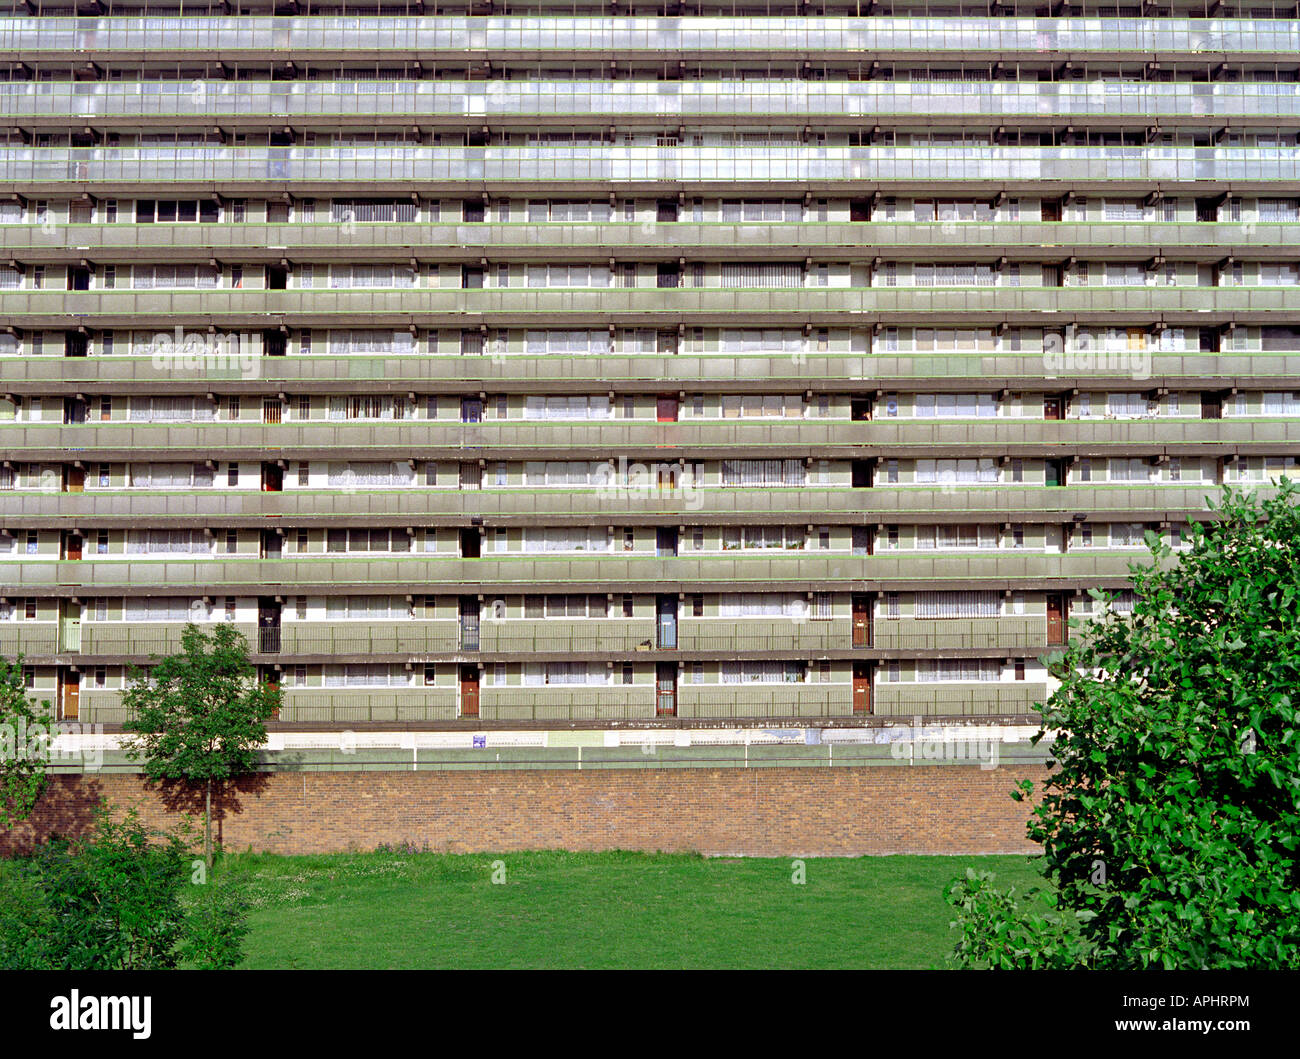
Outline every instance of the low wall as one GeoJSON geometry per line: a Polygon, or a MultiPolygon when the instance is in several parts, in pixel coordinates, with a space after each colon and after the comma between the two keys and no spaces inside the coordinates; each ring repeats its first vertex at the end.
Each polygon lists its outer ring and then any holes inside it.
{"type": "MultiPolygon", "coordinates": [[[[1036,850],[1025,838],[1026,803],[1013,801],[1009,793],[1021,779],[1041,780],[1047,773],[1042,765],[1012,765],[991,769],[951,764],[902,767],[806,767],[576,770],[275,772],[249,777],[221,801],[214,828],[224,848],[296,854],[372,849],[382,843],[412,843],[445,852],[491,852],[541,849],[679,851],[745,856],[1028,853],[1036,850]]],[[[88,828],[94,806],[103,798],[118,811],[134,805],[151,825],[172,826],[188,813],[201,823],[201,796],[147,787],[137,774],[67,774],[55,776],[32,818],[0,837],[0,853],[21,852],[48,834],[76,835],[88,828]]]]}

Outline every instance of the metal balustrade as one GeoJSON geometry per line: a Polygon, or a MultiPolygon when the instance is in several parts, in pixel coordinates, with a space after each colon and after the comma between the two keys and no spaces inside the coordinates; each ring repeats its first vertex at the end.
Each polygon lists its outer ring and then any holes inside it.
{"type": "Polygon", "coordinates": [[[211,52],[237,62],[255,56],[283,60],[286,52],[308,59],[316,52],[352,59],[375,56],[463,59],[466,52],[529,58],[553,52],[591,57],[686,54],[730,60],[735,55],[802,55],[812,52],[856,60],[863,53],[931,59],[939,52],[947,62],[994,57],[1039,59],[1047,52],[1158,55],[1163,59],[1210,61],[1225,52],[1286,59],[1300,52],[1300,29],[1295,21],[1240,18],[1043,18],[929,17],[920,12],[914,17],[757,17],[699,16],[677,18],[540,15],[477,17],[406,16],[208,17],[0,18],[0,48],[33,59],[59,56],[84,61],[88,53],[101,60],[147,52],[150,56],[200,57],[211,52]]]}
{"type": "Polygon", "coordinates": [[[1204,254],[1218,254],[1240,260],[1290,260],[1300,255],[1300,224],[1244,219],[1240,223],[1192,222],[1116,222],[1099,220],[1085,222],[981,221],[760,222],[566,223],[485,222],[481,223],[296,221],[291,223],[150,224],[110,223],[0,223],[0,243],[26,261],[64,261],[90,253],[122,264],[181,260],[239,251],[246,261],[277,261],[286,255],[296,262],[394,261],[412,248],[422,262],[468,262],[488,254],[495,263],[604,259],[612,247],[636,251],[640,260],[675,260],[684,249],[717,261],[766,259],[773,253],[815,254],[819,261],[860,261],[877,255],[900,261],[971,260],[986,262],[1004,254],[1010,260],[1055,263],[1080,254],[1112,261],[1147,261],[1155,244],[1169,260],[1201,261],[1204,254]]]}
{"type": "MultiPolygon", "coordinates": [[[[27,461],[69,448],[92,452],[101,460],[144,460],[259,459],[273,449],[277,458],[406,460],[477,458],[525,460],[558,458],[602,460],[626,456],[649,462],[734,457],[830,457],[911,456],[1098,455],[1223,454],[1228,451],[1276,455],[1300,441],[1300,417],[1249,417],[1207,420],[1189,416],[1140,419],[1045,420],[1031,417],[874,420],[866,422],[812,420],[644,424],[613,420],[603,424],[510,422],[449,426],[418,420],[404,423],[232,424],[181,425],[174,423],[59,426],[0,424],[0,458],[27,461]]],[[[613,475],[603,492],[612,496],[627,489],[613,475]]]]}
{"type": "Polygon", "coordinates": [[[339,127],[423,124],[464,126],[466,122],[527,123],[529,127],[655,120],[717,123],[815,121],[820,128],[898,123],[915,126],[918,120],[980,119],[1014,125],[1158,121],[1167,128],[1202,125],[1211,117],[1237,126],[1291,124],[1300,113],[1300,83],[1131,82],[1122,80],[1077,82],[939,81],[814,82],[773,78],[762,82],[731,80],[631,81],[585,80],[496,81],[268,81],[0,82],[0,110],[15,121],[136,126],[158,122],[237,122],[243,127],[321,119],[339,127]]]}
{"type": "MultiPolygon", "coordinates": [[[[262,330],[269,316],[306,327],[459,326],[508,320],[516,326],[584,327],[595,321],[618,324],[722,326],[743,318],[748,326],[805,324],[853,325],[868,313],[874,321],[894,325],[933,326],[938,315],[947,326],[975,326],[1064,324],[1148,327],[1156,319],[1166,326],[1200,327],[1235,322],[1244,326],[1276,322],[1278,312],[1300,317],[1300,286],[1066,287],[1007,286],[982,288],[969,287],[581,289],[480,289],[330,290],[14,291],[0,303],[0,326],[71,328],[94,316],[97,327],[132,327],[146,319],[163,332],[185,324],[262,330]]],[[[233,375],[244,369],[234,357],[233,375]]]]}
{"type": "Polygon", "coordinates": [[[1300,181],[1300,153],[1289,147],[997,147],[976,145],[885,147],[752,146],[740,147],[540,146],[460,147],[387,145],[383,147],[8,147],[0,150],[0,189],[40,188],[68,192],[90,183],[130,190],[179,193],[188,186],[206,190],[291,187],[337,193],[346,188],[469,192],[550,184],[557,190],[589,188],[607,193],[611,185],[706,188],[724,186],[735,192],[782,188],[845,190],[865,184],[951,193],[959,185],[965,195],[1000,190],[1149,190],[1154,186],[1231,184],[1242,193],[1263,190],[1279,193],[1300,181]]]}
{"type": "Polygon", "coordinates": [[[1067,364],[1049,366],[1042,353],[969,353],[754,354],[563,356],[433,356],[427,355],[254,357],[245,364],[198,359],[191,365],[143,356],[116,355],[75,358],[24,355],[0,357],[0,371],[7,386],[52,386],[48,392],[74,387],[169,383],[191,378],[198,387],[210,382],[295,383],[300,391],[389,392],[395,387],[432,383],[480,388],[488,384],[497,392],[534,392],[549,383],[584,381],[597,388],[609,383],[658,387],[664,382],[687,383],[710,390],[734,386],[738,392],[783,385],[841,392],[862,390],[864,383],[890,383],[892,388],[953,389],[956,383],[982,392],[1014,387],[1031,391],[1052,391],[1083,383],[1107,390],[1128,383],[1159,385],[1186,379],[1190,390],[1221,384],[1223,389],[1249,382],[1252,388],[1267,388],[1275,380],[1300,380],[1300,351],[1180,353],[1150,349],[1134,351],[1150,360],[1149,379],[1133,379],[1131,351],[1104,351],[1096,367],[1067,364]]]}

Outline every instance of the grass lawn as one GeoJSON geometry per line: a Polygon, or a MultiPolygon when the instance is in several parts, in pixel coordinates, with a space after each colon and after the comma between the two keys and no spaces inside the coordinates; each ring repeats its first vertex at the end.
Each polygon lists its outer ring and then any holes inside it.
{"type": "Polygon", "coordinates": [[[373,853],[313,856],[227,855],[218,870],[246,879],[254,905],[244,967],[258,968],[945,968],[952,947],[951,910],[941,897],[945,885],[971,865],[997,872],[999,882],[1027,886],[1038,878],[1028,857],[908,857],[805,860],[806,883],[794,886],[790,859],[709,859],[688,855],[541,852],[498,855],[466,855],[373,853]],[[505,882],[493,884],[493,862],[504,863],[505,882]]]}

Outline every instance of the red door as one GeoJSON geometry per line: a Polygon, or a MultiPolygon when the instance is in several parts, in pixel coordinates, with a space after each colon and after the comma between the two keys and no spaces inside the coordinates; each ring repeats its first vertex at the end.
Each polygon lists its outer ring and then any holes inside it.
{"type": "Polygon", "coordinates": [[[460,704],[462,717],[479,717],[479,673],[476,666],[462,666],[460,676],[460,704]]]}
{"type": "Polygon", "coordinates": [[[872,646],[871,606],[868,597],[855,594],[852,599],[852,648],[868,648],[872,646]]]}
{"type": "Polygon", "coordinates": [[[674,397],[660,396],[657,400],[657,422],[676,422],[678,418],[678,399],[674,397]]]}
{"type": "Polygon", "coordinates": [[[656,667],[656,716],[676,716],[676,701],[677,665],[673,663],[659,663],[656,667]]]}
{"type": "Polygon", "coordinates": [[[1052,646],[1060,646],[1066,644],[1067,634],[1068,606],[1063,595],[1053,593],[1047,596],[1047,645],[1052,646]]]}
{"type": "Polygon", "coordinates": [[[872,688],[872,667],[870,663],[862,663],[854,663],[853,670],[853,683],[852,698],[854,714],[868,715],[873,713],[872,688]]]}

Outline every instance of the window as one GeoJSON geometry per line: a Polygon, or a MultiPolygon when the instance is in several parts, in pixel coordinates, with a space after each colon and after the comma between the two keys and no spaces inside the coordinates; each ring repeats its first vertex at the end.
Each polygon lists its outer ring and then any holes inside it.
{"type": "Polygon", "coordinates": [[[917,592],[914,598],[917,618],[928,619],[977,618],[997,617],[999,613],[999,595],[994,592],[963,591],[959,592],[917,592]]]}

